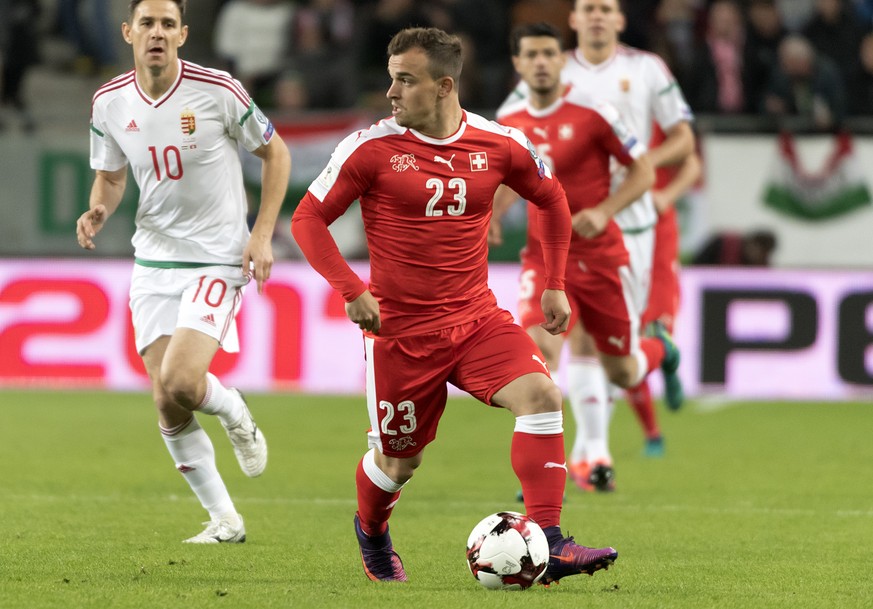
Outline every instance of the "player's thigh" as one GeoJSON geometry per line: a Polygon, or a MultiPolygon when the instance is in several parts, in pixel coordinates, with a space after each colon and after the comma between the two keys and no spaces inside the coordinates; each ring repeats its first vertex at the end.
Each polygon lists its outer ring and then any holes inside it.
{"type": "MultiPolygon", "coordinates": [[[[568,296],[579,312],[579,318],[586,334],[592,338],[598,351],[603,354],[620,357],[630,354],[638,345],[639,319],[633,303],[633,280],[628,266],[610,264],[606,264],[591,265],[585,275],[585,282],[568,281],[568,296]]],[[[575,340],[570,345],[582,345],[581,341],[575,340]]],[[[573,354],[579,354],[578,350],[574,349],[573,354]]]]}
{"type": "Polygon", "coordinates": [[[637,233],[624,233],[624,240],[630,259],[629,269],[631,281],[628,285],[632,298],[632,303],[638,316],[642,315],[647,307],[650,289],[654,250],[654,230],[647,230],[637,233]]]}
{"type": "Polygon", "coordinates": [[[239,267],[227,266],[211,266],[198,269],[190,269],[181,296],[176,327],[195,330],[213,339],[227,352],[239,352],[239,344],[235,318],[240,308],[245,286],[248,280],[243,276],[239,267]]]}
{"type": "MultiPolygon", "coordinates": [[[[494,403],[493,398],[499,391],[514,381],[526,375],[535,374],[543,378],[536,380],[539,388],[556,387],[550,377],[547,364],[541,351],[533,340],[521,327],[514,323],[511,315],[504,310],[496,309],[485,317],[472,323],[456,328],[453,340],[458,357],[449,382],[487,404],[510,407],[506,399],[499,403],[494,403]]],[[[537,392],[531,392],[532,399],[541,399],[537,392]]]]}
{"type": "Polygon", "coordinates": [[[550,372],[554,373],[559,367],[565,336],[564,332],[555,336],[537,324],[526,328],[526,331],[540,349],[548,365],[550,372]]]}
{"type": "Polygon", "coordinates": [[[396,458],[412,458],[435,438],[439,421],[444,411],[447,397],[447,381],[453,358],[451,346],[444,333],[436,332],[418,336],[394,338],[365,337],[367,404],[371,428],[368,434],[369,445],[385,455],[396,458]]]}
{"type": "Polygon", "coordinates": [[[164,355],[161,367],[161,380],[164,385],[187,386],[200,383],[205,376],[219,347],[217,339],[199,331],[184,327],[178,327],[169,341],[164,355]]]}

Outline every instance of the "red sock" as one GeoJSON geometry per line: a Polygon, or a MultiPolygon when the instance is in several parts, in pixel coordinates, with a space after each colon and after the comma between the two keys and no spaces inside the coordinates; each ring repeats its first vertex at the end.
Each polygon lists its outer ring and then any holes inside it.
{"type": "Polygon", "coordinates": [[[542,528],[559,525],[567,472],[565,464],[564,443],[563,433],[542,435],[516,432],[512,435],[511,460],[513,469],[521,483],[527,515],[539,524],[542,528]]]}
{"type": "Polygon", "coordinates": [[[660,436],[660,432],[657,421],[649,386],[645,378],[643,381],[635,387],[631,388],[626,391],[627,398],[639,421],[643,428],[646,438],[654,438],[660,436]]]}
{"type": "Polygon", "coordinates": [[[379,536],[387,530],[388,520],[399,497],[401,492],[390,493],[378,487],[364,472],[363,459],[359,462],[356,472],[356,478],[358,514],[363,531],[369,536],[379,536]]]}
{"type": "Polygon", "coordinates": [[[666,354],[664,345],[659,338],[644,337],[640,339],[640,348],[647,358],[648,364],[648,371],[647,373],[659,368],[666,354]]]}

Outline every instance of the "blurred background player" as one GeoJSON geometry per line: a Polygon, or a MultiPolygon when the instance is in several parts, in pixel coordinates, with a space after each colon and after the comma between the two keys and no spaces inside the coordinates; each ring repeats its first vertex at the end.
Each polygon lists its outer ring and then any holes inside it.
{"type": "MultiPolygon", "coordinates": [[[[588,93],[561,82],[561,71],[567,59],[562,52],[559,32],[550,25],[539,23],[517,27],[510,36],[514,68],[529,87],[528,97],[502,107],[497,121],[524,131],[542,159],[549,163],[566,191],[574,228],[567,266],[566,289],[573,313],[571,321],[571,354],[578,358],[600,361],[611,381],[626,389],[635,385],[668,356],[676,357],[671,345],[654,338],[640,339],[639,316],[629,302],[629,260],[620,229],[612,217],[645,193],[654,184],[654,171],[645,155],[646,149],[610,104],[594,103],[588,93]],[[629,168],[623,180],[611,193],[611,159],[629,168]],[[594,344],[594,352],[573,348],[594,344]]],[[[523,251],[519,309],[521,324],[539,345],[553,371],[558,368],[564,336],[547,334],[538,326],[543,317],[534,307],[543,290],[542,262],[536,209],[529,207],[527,243],[523,251]]],[[[613,479],[605,469],[611,464],[599,462],[606,446],[590,443],[586,446],[593,470],[583,472],[577,483],[588,491],[593,489],[613,490],[613,479]]],[[[496,199],[492,223],[499,224],[499,217],[516,195],[503,191],[496,199]]],[[[578,474],[571,469],[570,474],[575,480],[578,474]]]]}
{"type": "MultiPolygon", "coordinates": [[[[649,300],[641,324],[643,328],[656,321],[660,322],[672,336],[680,303],[679,258],[680,228],[675,204],[700,178],[702,171],[701,161],[697,153],[692,153],[681,164],[663,167],[657,170],[652,196],[658,219],[655,229],[655,240],[649,300]]],[[[637,385],[627,390],[625,395],[643,430],[645,438],[644,455],[651,457],[659,457],[664,455],[664,443],[647,378],[637,385]]],[[[656,146],[663,138],[663,132],[656,127],[652,145],[656,146]]]]}
{"type": "Polygon", "coordinates": [[[507,408],[516,418],[511,450],[512,467],[521,482],[527,512],[547,533],[551,558],[542,582],[550,583],[567,576],[606,568],[618,557],[614,548],[586,548],[561,533],[560,518],[566,478],[561,393],[551,379],[539,348],[505,310],[500,309],[488,285],[487,234],[494,193],[503,182],[539,206],[546,279],[541,303],[545,330],[555,335],[566,329],[571,309],[562,288],[571,226],[565,193],[523,135],[461,109],[457,84],[462,65],[460,39],[435,28],[409,28],[398,32],[388,45],[392,117],[348,136],[335,150],[328,165],[310,187],[293,216],[292,232],[308,261],[345,298],[347,316],[363,330],[367,370],[367,401],[371,426],[368,451],[358,465],[356,477],[358,508],[354,522],[365,572],[372,581],[404,581],[408,578],[388,532],[388,520],[403,488],[422,461],[424,448],[433,440],[446,403],[449,382],[487,404],[507,408]],[[358,197],[370,250],[370,283],[368,288],[344,261],[328,228],[358,197]]]}
{"type": "MultiPolygon", "coordinates": [[[[589,93],[597,100],[611,103],[643,142],[651,142],[653,125],[657,123],[667,137],[647,154],[656,168],[682,162],[694,150],[694,135],[690,125],[692,113],[669,69],[657,56],[619,43],[619,36],[626,24],[619,0],[576,0],[570,19],[571,27],[576,31],[578,47],[567,53],[567,63],[562,72],[562,79],[589,93]]],[[[574,481],[583,480],[593,461],[598,460],[598,473],[612,479],[612,458],[608,448],[608,427],[611,417],[612,393],[600,362],[595,358],[571,358],[568,367],[568,389],[570,404],[577,422],[577,438],[570,458],[574,481]],[[589,454],[589,446],[593,446],[594,454],[589,454]]],[[[615,219],[621,228],[630,258],[631,282],[633,286],[632,302],[641,317],[647,307],[654,245],[654,227],[658,218],[649,193],[616,215],[615,219]]],[[[664,359],[663,366],[667,402],[678,408],[684,398],[679,376],[678,357],[664,359]]],[[[652,332],[673,347],[670,335],[660,322],[652,325],[652,332]]],[[[505,104],[527,95],[527,85],[521,82],[505,104]]],[[[596,347],[589,342],[572,348],[576,351],[594,352],[596,347]]],[[[614,186],[622,179],[622,170],[614,172],[614,186]]],[[[604,486],[598,479],[595,486],[604,486]]]]}
{"type": "Polygon", "coordinates": [[[235,320],[245,286],[253,276],[260,292],[269,277],[273,261],[270,237],[289,181],[290,156],[286,146],[240,84],[227,74],[180,60],[177,52],[187,38],[188,26],[183,24],[186,0],[132,0],[121,34],[132,47],[135,69],[106,83],[93,95],[91,131],[91,165],[96,171],[87,211],[77,221],[77,239],[82,248],[95,249],[93,239],[120,204],[126,185],[129,164],[140,191],[133,242],[135,261],[130,290],[137,349],[149,375],[163,439],[179,470],[211,517],[204,531],[184,541],[192,543],[245,542],[245,527],[216,468],[214,447],[193,412],[216,415],[226,430],[243,471],[248,476],[259,476],[267,464],[267,444],[238,390],[226,388],[207,370],[219,347],[232,353],[239,349],[235,320]],[[238,143],[263,159],[263,190],[259,212],[251,234],[246,223],[246,205],[238,143]]]}

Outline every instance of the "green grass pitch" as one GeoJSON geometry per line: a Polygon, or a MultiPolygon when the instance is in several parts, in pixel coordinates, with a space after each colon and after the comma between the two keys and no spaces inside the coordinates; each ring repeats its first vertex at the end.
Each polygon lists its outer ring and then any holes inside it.
{"type": "Polygon", "coordinates": [[[248,541],[242,545],[188,546],[180,541],[198,532],[206,515],[175,470],[159,436],[150,399],[144,394],[4,391],[0,395],[4,426],[0,455],[0,608],[332,608],[503,608],[838,608],[873,607],[871,544],[873,540],[873,406],[860,403],[691,403],[680,413],[659,412],[666,439],[666,457],[645,459],[639,429],[625,404],[617,406],[612,435],[618,490],[613,494],[583,494],[568,485],[563,518],[564,529],[586,545],[614,545],[621,556],[609,571],[565,579],[560,585],[523,592],[493,592],[478,586],[464,564],[464,544],[471,527],[488,513],[522,507],[513,500],[518,487],[509,463],[512,416],[469,399],[451,399],[438,436],[396,508],[391,524],[396,548],[404,559],[409,584],[373,584],[362,574],[352,524],[355,507],[354,468],[365,447],[366,414],[363,397],[315,397],[300,395],[251,395],[249,403],[270,444],[270,464],[261,479],[245,478],[216,419],[200,417],[216,447],[218,465],[247,524],[248,541]]]}

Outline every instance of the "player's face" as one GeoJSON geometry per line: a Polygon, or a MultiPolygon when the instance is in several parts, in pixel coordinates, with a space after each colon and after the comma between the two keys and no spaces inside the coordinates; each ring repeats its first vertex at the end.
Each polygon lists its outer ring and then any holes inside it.
{"type": "Polygon", "coordinates": [[[577,0],[573,11],[570,16],[570,25],[577,33],[579,46],[598,48],[608,47],[616,44],[620,33],[625,29],[625,19],[619,5],[619,0],[577,0]]]}
{"type": "Polygon", "coordinates": [[[392,114],[399,125],[423,131],[436,122],[438,100],[440,96],[440,82],[433,79],[428,70],[429,60],[422,49],[415,48],[401,54],[389,56],[388,70],[392,83],[386,94],[392,105],[392,114]]]}
{"type": "Polygon", "coordinates": [[[178,49],[184,42],[187,36],[188,28],[182,24],[180,11],[176,3],[169,0],[145,0],[139,4],[129,22],[122,25],[123,38],[133,47],[134,59],[136,67],[159,71],[175,63],[178,56],[178,49]]]}
{"type": "Polygon", "coordinates": [[[561,50],[558,40],[550,36],[525,36],[519,40],[519,54],[513,57],[513,65],[523,81],[535,92],[542,95],[553,93],[561,87],[560,73],[565,63],[565,58],[561,50]]]}

